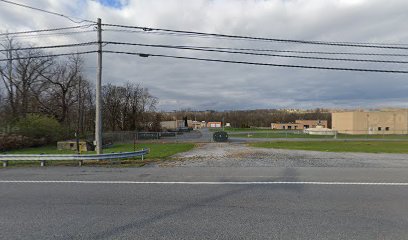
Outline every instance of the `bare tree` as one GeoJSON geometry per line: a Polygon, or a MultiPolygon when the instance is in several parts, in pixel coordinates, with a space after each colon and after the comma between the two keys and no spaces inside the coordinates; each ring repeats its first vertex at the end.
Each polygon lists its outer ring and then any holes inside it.
{"type": "MultiPolygon", "coordinates": [[[[12,38],[7,38],[1,45],[6,51],[0,52],[10,61],[0,62],[0,88],[4,88],[0,93],[5,95],[0,97],[0,120],[5,119],[5,116],[11,116],[9,120],[23,118],[29,113],[33,112],[54,117],[63,125],[66,132],[70,134],[75,130],[83,135],[94,130],[95,108],[94,86],[82,74],[83,59],[76,55],[55,58],[41,57],[47,53],[38,50],[22,49],[23,45],[17,42],[12,38]]],[[[157,121],[159,117],[153,114],[157,104],[157,99],[149,93],[148,89],[143,88],[138,84],[127,83],[123,86],[109,85],[103,87],[104,127],[108,130],[129,130],[144,129],[153,125],[153,121],[157,121]]]]}
{"type": "Polygon", "coordinates": [[[154,119],[151,115],[150,112],[154,111],[157,104],[157,99],[150,94],[147,89],[142,88],[137,84],[126,83],[123,87],[110,84],[103,86],[103,103],[105,126],[108,129],[113,131],[118,130],[135,130],[146,129],[151,126],[154,119]]]}
{"type": "Polygon", "coordinates": [[[37,89],[37,99],[40,104],[43,111],[54,116],[60,123],[69,123],[71,119],[68,117],[73,114],[75,105],[78,105],[79,96],[80,86],[80,82],[83,82],[83,78],[81,72],[83,61],[78,55],[73,55],[54,63],[50,70],[45,74],[41,74],[42,79],[42,83],[41,87],[37,89]]]}
{"type": "Polygon", "coordinates": [[[11,113],[14,118],[21,117],[25,117],[27,113],[33,110],[35,102],[31,101],[35,97],[32,90],[36,88],[36,85],[40,84],[41,76],[47,73],[50,67],[53,63],[52,58],[48,57],[38,57],[44,54],[43,52],[36,50],[28,50],[20,51],[21,45],[17,43],[16,44],[12,38],[7,38],[7,42],[1,45],[8,51],[3,52],[9,61],[6,64],[0,65],[0,75],[5,86],[7,94],[8,94],[7,99],[10,110],[11,108],[11,113]]]}

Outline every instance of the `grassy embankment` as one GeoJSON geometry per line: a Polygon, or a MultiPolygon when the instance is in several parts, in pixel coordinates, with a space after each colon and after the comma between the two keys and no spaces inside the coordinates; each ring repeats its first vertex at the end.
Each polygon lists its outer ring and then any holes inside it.
{"type": "Polygon", "coordinates": [[[354,152],[377,153],[408,153],[408,141],[394,142],[372,141],[317,141],[310,142],[298,141],[300,142],[285,141],[283,142],[278,141],[274,142],[270,142],[252,143],[248,145],[255,147],[284,149],[299,150],[325,151],[326,152],[354,152]]]}
{"type": "MultiPolygon", "coordinates": [[[[123,160],[120,161],[121,165],[119,166],[142,166],[147,163],[156,161],[163,160],[175,154],[182,152],[188,151],[194,148],[194,143],[142,143],[136,145],[136,150],[140,150],[144,148],[150,148],[150,153],[145,156],[145,160],[143,162],[140,157],[135,159],[123,160]]],[[[74,151],[66,150],[57,150],[56,146],[43,146],[45,147],[29,148],[16,150],[7,152],[9,154],[74,154],[74,151]]],[[[133,144],[116,144],[110,148],[104,149],[104,153],[123,152],[129,152],[134,150],[133,144]]],[[[39,166],[39,161],[9,161],[10,166],[22,165],[27,166],[39,166]]],[[[49,161],[46,165],[65,165],[70,166],[76,165],[79,163],[76,161],[49,161]]],[[[89,161],[84,163],[84,165],[109,165],[113,162],[107,161],[89,161]]],[[[95,152],[87,152],[83,154],[95,154],[95,152]]]]}

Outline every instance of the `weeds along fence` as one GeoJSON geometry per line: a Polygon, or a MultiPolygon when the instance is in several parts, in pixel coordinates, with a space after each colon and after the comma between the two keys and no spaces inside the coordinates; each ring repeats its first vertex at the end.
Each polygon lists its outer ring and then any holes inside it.
{"type": "Polygon", "coordinates": [[[133,143],[137,141],[144,140],[151,140],[151,141],[167,139],[172,138],[177,138],[177,134],[174,132],[147,132],[125,131],[115,131],[113,132],[107,132],[103,133],[103,139],[114,143],[133,143]]]}
{"type": "Polygon", "coordinates": [[[135,132],[133,131],[116,131],[114,132],[104,132],[103,135],[103,139],[108,139],[113,142],[116,143],[131,143],[133,142],[135,137],[134,138],[135,132]]]}

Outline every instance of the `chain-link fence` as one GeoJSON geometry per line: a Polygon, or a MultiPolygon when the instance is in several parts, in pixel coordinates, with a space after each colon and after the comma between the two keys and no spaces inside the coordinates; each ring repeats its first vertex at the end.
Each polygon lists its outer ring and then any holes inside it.
{"type": "MultiPolygon", "coordinates": [[[[153,142],[208,142],[212,140],[212,134],[206,134],[205,131],[192,130],[183,132],[182,131],[172,132],[145,132],[129,131],[125,131],[103,132],[103,138],[104,142],[123,143],[153,142]]],[[[89,136],[90,140],[94,136],[89,136]]]]}
{"type": "Polygon", "coordinates": [[[314,129],[312,130],[307,129],[303,130],[275,130],[235,132],[230,132],[230,138],[263,138],[270,139],[277,138],[275,139],[286,138],[313,139],[342,139],[346,140],[359,139],[365,140],[374,139],[407,140],[408,140],[408,134],[407,130],[393,130],[389,129],[373,130],[343,130],[339,131],[328,129],[322,130],[314,129]]]}
{"type": "MultiPolygon", "coordinates": [[[[314,129],[311,131],[307,129],[303,130],[259,130],[253,131],[249,130],[241,131],[233,131],[229,132],[225,129],[228,133],[230,139],[242,139],[298,139],[309,140],[307,139],[338,140],[389,140],[408,141],[408,135],[407,130],[400,130],[384,129],[373,131],[375,130],[343,130],[339,131],[333,130],[322,130],[314,129]]],[[[213,142],[212,136],[214,132],[212,132],[207,129],[201,129],[188,132],[146,132],[124,131],[107,132],[103,133],[104,142],[117,144],[118,143],[133,143],[135,144],[141,142],[213,142]]],[[[93,139],[93,136],[89,136],[89,139],[93,139]]]]}

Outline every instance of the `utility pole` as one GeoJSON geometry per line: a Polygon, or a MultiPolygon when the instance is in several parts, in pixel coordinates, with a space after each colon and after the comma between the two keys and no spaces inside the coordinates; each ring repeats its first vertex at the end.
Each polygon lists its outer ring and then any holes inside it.
{"type": "Polygon", "coordinates": [[[102,35],[101,20],[99,17],[97,20],[97,40],[98,44],[97,61],[97,68],[96,89],[96,108],[95,127],[95,131],[96,153],[98,154],[102,154],[102,120],[101,107],[102,109],[101,102],[101,89],[102,67],[102,35]]]}
{"type": "Polygon", "coordinates": [[[80,154],[79,137],[81,121],[81,76],[79,76],[78,81],[78,98],[77,96],[78,106],[77,112],[78,116],[77,123],[77,128],[75,133],[76,141],[76,146],[77,154],[80,154]]]}

